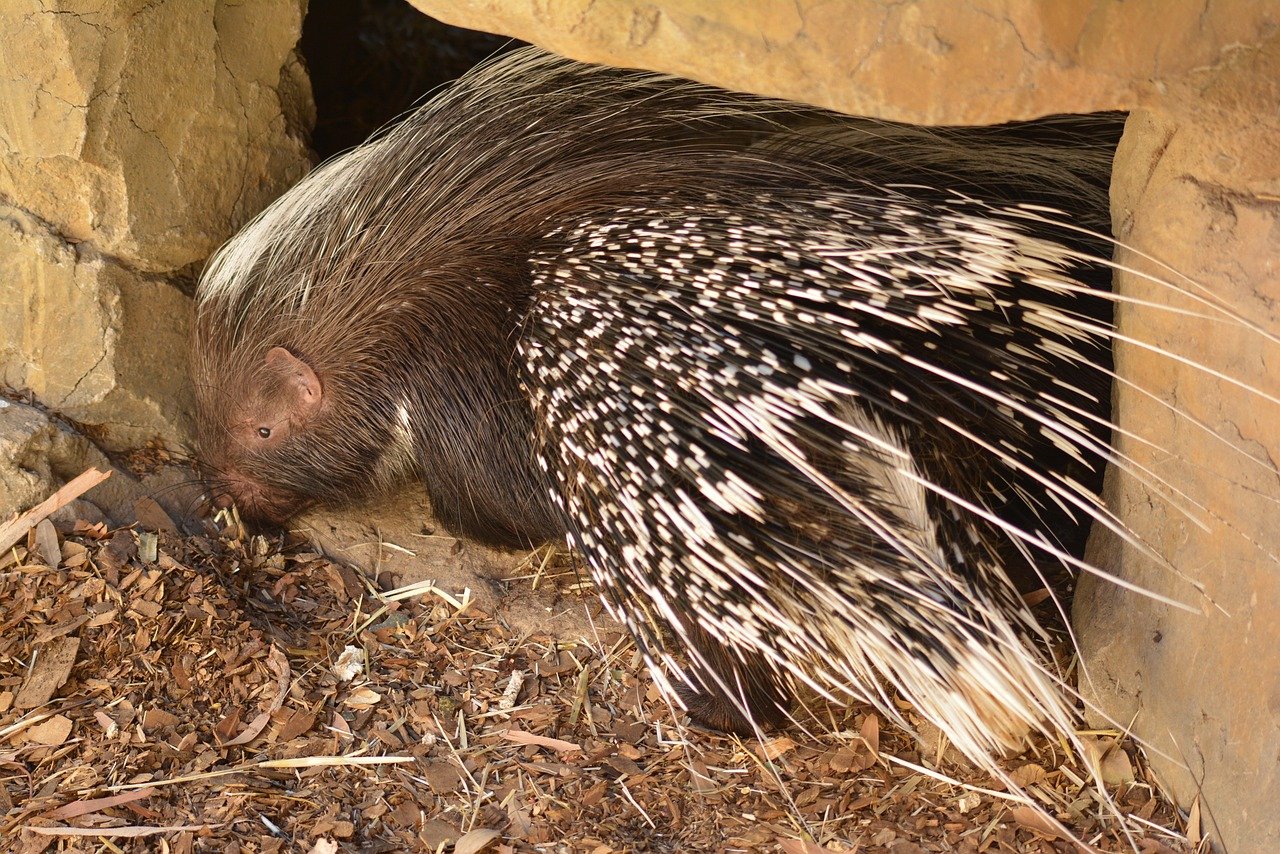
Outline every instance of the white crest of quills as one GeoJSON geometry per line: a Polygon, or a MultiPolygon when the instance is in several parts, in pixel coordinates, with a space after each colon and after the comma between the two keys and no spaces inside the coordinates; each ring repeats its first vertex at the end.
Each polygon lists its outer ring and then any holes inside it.
{"type": "Polygon", "coordinates": [[[907,729],[903,701],[973,761],[1000,776],[999,759],[1038,733],[1075,744],[1081,704],[1019,590],[1019,578],[1043,588],[1049,575],[1091,570],[1078,555],[1091,524],[1128,532],[1097,496],[1104,466],[1128,463],[1110,444],[1112,306],[1107,180],[1121,116],[1057,118],[999,128],[925,129],[852,118],[786,102],[730,93],[668,76],[584,65],[527,48],[480,66],[371,141],[322,165],[245,227],[211,261],[199,286],[193,362],[202,463],[212,492],[258,523],[279,524],[308,507],[356,503],[420,482],[445,528],[487,544],[517,547],[564,541],[581,553],[609,610],[634,636],[657,682],[700,724],[750,735],[801,720],[806,700],[866,703],[907,729]]]}

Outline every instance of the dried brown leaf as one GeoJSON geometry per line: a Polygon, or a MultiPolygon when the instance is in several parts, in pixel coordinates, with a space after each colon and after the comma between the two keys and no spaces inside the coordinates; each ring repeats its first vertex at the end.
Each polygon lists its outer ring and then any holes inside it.
{"type": "Polygon", "coordinates": [[[59,545],[57,532],[52,522],[46,518],[37,523],[34,529],[34,547],[41,557],[44,563],[51,567],[56,568],[61,564],[61,550],[59,545]]]}
{"type": "Polygon", "coordinates": [[[1011,815],[1017,824],[1053,839],[1069,839],[1053,821],[1042,811],[1026,805],[1018,805],[1011,810],[1011,815]]]}

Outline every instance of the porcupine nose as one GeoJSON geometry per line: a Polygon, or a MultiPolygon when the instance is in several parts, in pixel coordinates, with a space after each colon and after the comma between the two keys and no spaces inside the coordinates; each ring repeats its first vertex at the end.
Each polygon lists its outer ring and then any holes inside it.
{"type": "Polygon", "coordinates": [[[209,481],[214,504],[220,508],[227,508],[234,504],[242,520],[254,528],[279,528],[306,506],[306,499],[288,491],[272,487],[249,474],[237,469],[228,469],[209,481]]]}

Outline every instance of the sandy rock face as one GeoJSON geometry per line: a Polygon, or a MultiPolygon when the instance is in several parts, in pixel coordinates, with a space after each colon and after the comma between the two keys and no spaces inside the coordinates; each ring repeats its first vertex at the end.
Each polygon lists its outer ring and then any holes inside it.
{"type": "Polygon", "coordinates": [[[1192,614],[1122,590],[1105,579],[1082,578],[1073,613],[1084,660],[1093,679],[1085,689],[1112,719],[1128,723],[1157,750],[1148,750],[1149,760],[1180,803],[1188,806],[1199,794],[1212,814],[1206,821],[1229,851],[1280,849],[1280,763],[1280,533],[1276,469],[1280,453],[1280,343],[1235,324],[1204,318],[1209,304],[1222,302],[1274,340],[1280,325],[1280,90],[1280,44],[1274,40],[1264,52],[1242,52],[1233,66],[1207,78],[1196,94],[1132,116],[1117,155],[1112,191],[1116,237],[1129,246],[1116,256],[1121,263],[1170,279],[1175,269],[1203,287],[1197,300],[1176,296],[1149,279],[1122,273],[1115,286],[1125,297],[1184,309],[1182,316],[1129,304],[1118,312],[1120,334],[1150,342],[1187,360],[1180,363],[1129,344],[1117,346],[1116,421],[1134,435],[1117,437],[1117,446],[1152,475],[1112,468],[1105,491],[1109,503],[1167,565],[1161,565],[1106,531],[1095,529],[1089,559],[1126,580],[1191,607],[1192,614]],[[1235,382],[1216,380],[1190,363],[1231,377],[1235,382]],[[1143,255],[1170,265],[1162,270],[1143,255]]]}
{"type": "Polygon", "coordinates": [[[1010,0],[918,0],[896,3],[875,0],[798,0],[786,3],[698,0],[408,0],[429,15],[452,24],[514,36],[579,60],[664,71],[728,88],[787,98],[845,112],[921,124],[991,124],[1058,113],[1127,109],[1150,100],[1188,76],[1227,62],[1232,53],[1255,45],[1275,29],[1280,12],[1271,0],[1236,0],[1212,5],[1176,1],[1010,0]]]}
{"type": "Polygon", "coordinates": [[[0,384],[29,390],[48,406],[80,421],[109,424],[105,444],[116,448],[141,445],[157,434],[170,438],[191,432],[185,400],[189,392],[185,363],[191,307],[189,298],[163,275],[132,270],[85,244],[74,245],[58,238],[27,212],[12,210],[0,222],[0,278],[24,286],[0,292],[0,327],[13,333],[0,337],[0,384]]]}
{"type": "Polygon", "coordinates": [[[125,449],[158,435],[175,442],[186,436],[185,346],[189,291],[198,265],[234,229],[303,174],[308,165],[306,134],[312,118],[308,81],[294,50],[302,24],[299,0],[271,0],[257,4],[120,2],[98,4],[14,2],[0,9],[6,109],[0,113],[0,274],[0,382],[32,392],[73,419],[102,427],[103,445],[125,449]]]}
{"type": "MultiPolygon", "coordinates": [[[[168,493],[165,500],[171,504],[177,496],[172,475],[167,483],[140,483],[127,473],[114,468],[106,456],[85,437],[38,408],[0,398],[0,522],[6,521],[12,512],[38,504],[64,483],[89,468],[112,473],[108,479],[69,505],[54,512],[52,520],[68,531],[78,519],[93,523],[104,522],[114,526],[131,524],[138,519],[138,502],[154,503],[148,495],[159,487],[168,493]]],[[[186,495],[178,501],[190,501],[186,495]]]]}

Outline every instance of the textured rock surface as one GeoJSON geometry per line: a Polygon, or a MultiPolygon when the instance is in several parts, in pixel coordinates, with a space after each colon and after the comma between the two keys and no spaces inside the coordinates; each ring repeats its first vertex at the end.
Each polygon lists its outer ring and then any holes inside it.
{"type": "Polygon", "coordinates": [[[790,98],[855,114],[926,124],[985,124],[1055,113],[1125,109],[1148,101],[1189,74],[1225,62],[1233,52],[1248,49],[1280,25],[1280,6],[1272,0],[1233,0],[1209,4],[1179,0],[997,0],[885,2],[881,0],[798,0],[788,3],[691,0],[409,0],[424,12],[449,23],[513,36],[581,60],[665,71],[734,89],[790,98]]]}
{"type": "MultiPolygon", "coordinates": [[[[40,410],[0,398],[0,521],[6,520],[12,513],[37,504],[64,483],[90,467],[105,471],[113,469],[111,463],[89,440],[59,424],[40,410]]],[[[133,520],[133,504],[145,496],[145,490],[127,474],[114,470],[110,479],[91,490],[75,509],[80,518],[96,521],[100,517],[116,524],[127,524],[133,520]]]]}
{"type": "Polygon", "coordinates": [[[191,300],[160,275],[131,270],[93,250],[88,243],[73,245],[55,236],[34,217],[12,208],[0,220],[0,281],[21,286],[0,288],[0,329],[14,331],[13,336],[0,336],[0,384],[31,391],[45,404],[79,421],[110,424],[105,434],[114,447],[139,446],[155,435],[180,436],[189,432],[187,409],[183,404],[189,390],[185,364],[191,300]]]}
{"type": "MultiPolygon", "coordinates": [[[[1272,397],[1272,402],[1192,368],[1129,346],[1117,348],[1117,368],[1136,387],[1164,390],[1159,401],[1122,384],[1115,391],[1118,421],[1152,444],[1121,437],[1120,448],[1184,495],[1166,496],[1115,469],[1108,473],[1107,498],[1144,542],[1152,544],[1186,580],[1101,531],[1095,533],[1093,559],[1135,584],[1193,607],[1190,614],[1118,589],[1105,580],[1082,579],[1074,612],[1093,697],[1114,719],[1128,723],[1158,750],[1147,751],[1153,766],[1183,805],[1202,795],[1206,823],[1232,851],[1280,851],[1280,569],[1280,483],[1280,343],[1225,323],[1127,305],[1119,315],[1121,330],[1230,376],[1272,397]]],[[[1171,98],[1164,110],[1133,114],[1117,157],[1112,197],[1117,237],[1133,246],[1118,260],[1153,273],[1168,275],[1137,255],[1148,252],[1205,287],[1203,295],[1231,306],[1252,323],[1280,333],[1280,39],[1273,39],[1267,50],[1240,52],[1231,67],[1206,74],[1192,97],[1171,98]]],[[[1205,307],[1137,276],[1122,275],[1116,287],[1124,295],[1205,315],[1205,307]]]]}
{"type": "Polygon", "coordinates": [[[0,520],[4,520],[12,513],[38,503],[64,482],[90,466],[110,467],[105,458],[84,438],[59,427],[38,410],[0,398],[0,520]]]}
{"type": "Polygon", "coordinates": [[[69,417],[98,427],[104,447],[130,448],[157,434],[175,443],[187,434],[184,342],[188,310],[180,283],[189,288],[194,268],[237,226],[299,177],[307,168],[306,128],[311,120],[308,83],[294,51],[301,25],[300,0],[268,0],[250,5],[218,2],[41,2],[18,0],[0,6],[3,110],[0,121],[0,382],[29,390],[69,417]]]}

